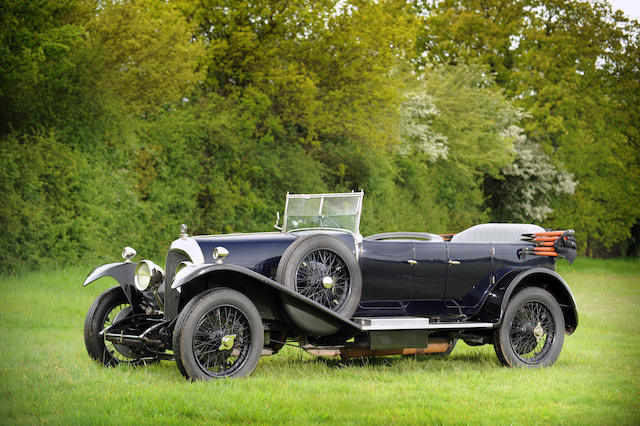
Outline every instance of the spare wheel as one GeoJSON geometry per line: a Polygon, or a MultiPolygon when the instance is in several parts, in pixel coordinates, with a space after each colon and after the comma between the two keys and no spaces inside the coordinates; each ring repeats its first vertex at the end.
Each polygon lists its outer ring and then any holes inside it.
{"type": "Polygon", "coordinates": [[[322,305],[346,318],[350,318],[355,312],[360,301],[362,289],[362,280],[360,268],[352,251],[341,241],[333,236],[321,234],[314,234],[299,238],[287,248],[280,260],[276,275],[276,280],[288,288],[322,305]]]}

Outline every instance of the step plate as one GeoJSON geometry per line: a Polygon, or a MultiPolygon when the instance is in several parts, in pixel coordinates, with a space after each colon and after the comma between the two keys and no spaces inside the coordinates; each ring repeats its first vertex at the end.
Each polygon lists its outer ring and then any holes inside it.
{"type": "Polygon", "coordinates": [[[375,317],[373,318],[359,317],[352,320],[362,327],[363,331],[401,330],[427,330],[450,329],[462,329],[483,328],[490,329],[494,327],[494,323],[474,322],[442,323],[442,322],[431,323],[428,318],[416,317],[375,317]]]}

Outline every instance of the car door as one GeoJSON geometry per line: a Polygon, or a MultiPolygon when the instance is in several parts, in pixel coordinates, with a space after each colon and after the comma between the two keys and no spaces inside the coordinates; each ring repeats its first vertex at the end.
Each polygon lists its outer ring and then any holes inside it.
{"type": "Polygon", "coordinates": [[[443,301],[445,294],[445,281],[447,265],[446,260],[447,247],[445,242],[433,241],[414,241],[414,259],[416,263],[413,265],[414,279],[414,288],[412,300],[407,307],[407,313],[411,315],[439,315],[442,311],[444,306],[443,301]]]}
{"type": "Polygon", "coordinates": [[[457,243],[447,243],[448,251],[445,303],[450,309],[455,310],[462,306],[475,306],[490,284],[492,269],[491,243],[457,243]]]}
{"type": "Polygon", "coordinates": [[[409,240],[396,240],[392,241],[386,240],[378,241],[365,239],[362,244],[362,250],[360,254],[360,263],[363,280],[363,287],[361,305],[367,306],[367,302],[376,301],[376,306],[381,306],[386,303],[391,306],[398,306],[398,301],[411,299],[413,291],[413,273],[412,264],[408,262],[413,259],[413,242],[409,240]]]}

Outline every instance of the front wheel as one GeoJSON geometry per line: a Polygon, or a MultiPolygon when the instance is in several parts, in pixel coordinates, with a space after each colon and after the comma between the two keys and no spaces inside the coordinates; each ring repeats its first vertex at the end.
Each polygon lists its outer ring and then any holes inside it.
{"type": "Polygon", "coordinates": [[[137,365],[154,361],[154,359],[149,357],[143,358],[143,354],[137,352],[133,349],[123,344],[117,344],[107,340],[99,333],[104,329],[116,322],[121,320],[131,314],[132,309],[121,287],[114,287],[105,291],[94,301],[87,314],[84,327],[84,335],[85,345],[90,357],[105,365],[112,366],[119,364],[137,365]]]}
{"type": "Polygon", "coordinates": [[[173,341],[174,354],[180,370],[190,380],[209,380],[214,378],[247,376],[253,372],[261,356],[264,340],[264,333],[261,318],[255,305],[243,294],[231,289],[216,289],[205,293],[187,304],[179,316],[174,330],[173,341]]]}
{"type": "Polygon", "coordinates": [[[512,367],[527,367],[531,368],[551,366],[557,359],[562,349],[564,338],[564,319],[562,311],[556,299],[548,292],[542,288],[530,287],[517,293],[509,302],[501,325],[494,333],[494,348],[499,359],[504,365],[512,367]]]}

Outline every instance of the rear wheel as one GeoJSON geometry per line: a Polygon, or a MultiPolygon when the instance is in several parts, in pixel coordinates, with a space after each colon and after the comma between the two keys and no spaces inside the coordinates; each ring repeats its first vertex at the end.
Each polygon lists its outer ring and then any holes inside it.
{"type": "Polygon", "coordinates": [[[247,376],[253,372],[261,356],[264,339],[264,333],[261,318],[254,304],[243,294],[231,289],[216,289],[205,293],[187,305],[179,316],[174,330],[173,341],[174,355],[182,373],[192,380],[209,380],[214,378],[247,376]]]}
{"type": "Polygon", "coordinates": [[[509,302],[501,325],[494,333],[494,348],[499,359],[504,365],[514,367],[527,367],[532,368],[550,366],[557,360],[563,345],[564,337],[564,319],[561,308],[555,298],[548,292],[541,288],[530,287],[518,292],[509,302]]]}
{"type": "Polygon", "coordinates": [[[131,314],[132,309],[124,293],[120,287],[114,287],[102,293],[91,306],[85,319],[84,334],[85,345],[90,357],[106,365],[113,366],[120,364],[138,365],[155,361],[148,357],[143,359],[142,354],[127,346],[109,341],[99,334],[102,330],[119,321],[131,314]]]}

